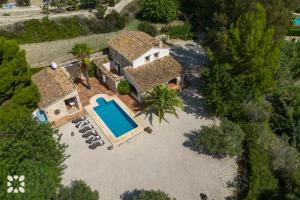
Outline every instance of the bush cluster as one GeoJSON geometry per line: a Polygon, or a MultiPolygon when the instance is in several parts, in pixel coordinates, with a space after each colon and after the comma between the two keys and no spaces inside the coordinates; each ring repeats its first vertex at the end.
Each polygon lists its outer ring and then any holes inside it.
{"type": "Polygon", "coordinates": [[[69,18],[62,18],[56,21],[45,18],[41,20],[34,19],[26,21],[22,24],[16,24],[6,30],[0,30],[0,35],[8,38],[17,40],[20,43],[35,43],[39,42],[52,41],[62,39],[74,38],[80,36],[92,34],[106,33],[119,30],[125,27],[127,22],[126,18],[122,16],[116,12],[112,12],[112,13],[106,16],[103,20],[99,20],[94,18],[91,19],[75,17],[69,18]]]}
{"type": "Polygon", "coordinates": [[[154,22],[160,22],[167,23],[172,21],[176,19],[177,15],[177,5],[174,0],[141,0],[141,10],[140,14],[143,19],[148,20],[154,22]]]}
{"type": "Polygon", "coordinates": [[[171,39],[179,39],[177,38],[184,40],[192,39],[193,37],[192,28],[191,30],[191,25],[188,23],[186,23],[182,25],[173,25],[167,26],[162,29],[162,33],[163,32],[170,36],[171,39]]]}
{"type": "Polygon", "coordinates": [[[287,35],[290,36],[300,36],[300,26],[292,26],[288,28],[288,32],[287,35]]]}
{"type": "Polygon", "coordinates": [[[242,145],[244,138],[244,133],[240,127],[236,124],[228,120],[224,120],[220,126],[215,126],[211,127],[203,126],[200,132],[197,132],[192,140],[192,145],[193,149],[198,151],[200,153],[205,153],[216,157],[235,156],[240,156],[242,153],[242,149],[243,149],[242,145]]]}
{"type": "Polygon", "coordinates": [[[250,173],[249,182],[249,190],[247,195],[245,199],[247,200],[266,199],[273,199],[272,196],[275,195],[278,190],[278,182],[272,173],[271,169],[269,168],[270,164],[270,158],[268,153],[262,146],[258,144],[257,135],[252,132],[254,130],[251,130],[251,136],[249,136],[247,141],[248,161],[248,165],[250,173]]]}
{"type": "Polygon", "coordinates": [[[121,94],[130,94],[131,92],[131,88],[130,84],[127,80],[124,80],[120,81],[117,87],[117,91],[121,94]]]}
{"type": "Polygon", "coordinates": [[[149,34],[150,35],[154,37],[157,35],[158,35],[158,31],[156,27],[157,26],[155,26],[152,24],[148,22],[141,22],[138,26],[138,30],[141,31],[142,31],[149,34]]]}

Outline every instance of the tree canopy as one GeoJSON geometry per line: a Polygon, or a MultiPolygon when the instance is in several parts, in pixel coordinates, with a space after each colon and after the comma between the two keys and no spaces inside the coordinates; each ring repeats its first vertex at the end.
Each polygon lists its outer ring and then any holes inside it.
{"type": "Polygon", "coordinates": [[[278,45],[273,39],[273,30],[266,27],[266,17],[264,9],[261,5],[257,4],[254,9],[240,16],[235,24],[231,26],[227,33],[223,34],[225,46],[223,53],[216,53],[212,55],[212,64],[203,75],[204,86],[201,87],[207,103],[217,114],[225,116],[236,117],[242,109],[242,104],[253,101],[255,102],[261,98],[263,94],[272,90],[276,82],[275,75],[278,68],[277,57],[279,54],[279,49],[278,45]]]}
{"type": "Polygon", "coordinates": [[[50,126],[49,124],[42,124],[33,119],[32,116],[20,108],[16,109],[4,110],[0,110],[6,114],[0,113],[0,138],[1,136],[0,145],[0,184],[1,186],[0,199],[15,199],[30,199],[49,200],[55,193],[61,181],[61,176],[64,168],[63,163],[65,157],[64,152],[64,147],[54,138],[55,132],[50,126]],[[25,193],[17,194],[12,195],[6,192],[7,188],[6,181],[8,175],[25,175],[25,193]]]}
{"type": "Polygon", "coordinates": [[[144,112],[153,112],[159,117],[159,121],[160,123],[162,119],[164,119],[166,113],[174,114],[177,118],[176,108],[182,108],[183,104],[182,100],[178,97],[178,94],[176,90],[169,90],[167,85],[166,84],[158,86],[149,92],[147,92],[144,98],[145,103],[144,112]]]}
{"type": "Polygon", "coordinates": [[[31,80],[31,76],[28,64],[27,64],[24,51],[20,49],[16,42],[12,40],[8,40],[0,36],[0,98],[0,107],[3,103],[7,104],[12,102],[8,102],[13,96],[18,95],[18,96],[14,97],[13,101],[22,104],[28,104],[29,107],[34,108],[39,98],[38,91],[32,83],[31,80]]]}
{"type": "Polygon", "coordinates": [[[70,186],[62,186],[59,190],[58,195],[53,199],[58,200],[99,200],[99,195],[97,191],[93,191],[90,186],[87,185],[84,181],[80,180],[76,180],[71,182],[70,186]]]}
{"type": "Polygon", "coordinates": [[[141,14],[144,19],[154,22],[170,22],[176,19],[177,14],[177,5],[175,1],[176,0],[141,0],[141,14]]]}

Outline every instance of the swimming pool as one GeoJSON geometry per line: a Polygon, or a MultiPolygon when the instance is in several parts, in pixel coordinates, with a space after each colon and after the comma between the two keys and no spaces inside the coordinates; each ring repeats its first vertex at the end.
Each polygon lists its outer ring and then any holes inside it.
{"type": "Polygon", "coordinates": [[[96,101],[99,105],[93,108],[94,110],[101,119],[111,131],[114,135],[117,138],[134,129],[138,127],[138,126],[127,114],[117,103],[113,100],[107,102],[104,98],[100,97],[102,98],[97,98],[96,101]]]}
{"type": "Polygon", "coordinates": [[[33,114],[34,118],[39,119],[37,120],[43,123],[49,122],[48,121],[47,117],[44,111],[38,109],[34,111],[33,114]]]}
{"type": "Polygon", "coordinates": [[[300,26],[300,18],[295,18],[294,20],[294,24],[297,26],[300,26]]]}

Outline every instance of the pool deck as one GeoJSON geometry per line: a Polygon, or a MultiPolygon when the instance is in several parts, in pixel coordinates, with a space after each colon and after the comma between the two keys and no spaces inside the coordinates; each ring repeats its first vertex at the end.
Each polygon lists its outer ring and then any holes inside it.
{"type": "Polygon", "coordinates": [[[116,95],[110,96],[109,96],[105,94],[98,94],[90,98],[90,104],[84,107],[85,111],[88,113],[98,126],[109,141],[114,145],[118,145],[132,138],[140,133],[142,133],[145,127],[147,127],[146,123],[143,120],[140,116],[136,116],[136,114],[131,111],[116,95]],[[115,136],[112,132],[93,109],[95,107],[99,104],[95,101],[99,98],[103,98],[108,102],[113,100],[118,103],[118,104],[128,115],[138,126],[132,130],[118,137],[115,137],[115,136]]]}

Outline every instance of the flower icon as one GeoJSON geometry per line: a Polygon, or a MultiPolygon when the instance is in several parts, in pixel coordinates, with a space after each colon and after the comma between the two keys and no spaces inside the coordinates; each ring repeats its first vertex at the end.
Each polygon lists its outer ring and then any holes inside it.
{"type": "Polygon", "coordinates": [[[7,191],[9,193],[16,193],[20,192],[21,193],[25,193],[25,184],[24,179],[25,181],[25,176],[23,175],[19,176],[17,175],[13,175],[15,176],[8,175],[7,178],[8,182],[7,180],[7,188],[8,186],[7,191]],[[16,184],[18,183],[18,186],[13,187],[13,183],[16,184]]]}

